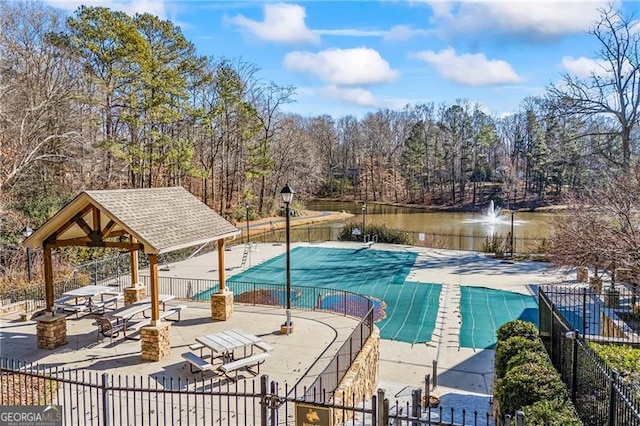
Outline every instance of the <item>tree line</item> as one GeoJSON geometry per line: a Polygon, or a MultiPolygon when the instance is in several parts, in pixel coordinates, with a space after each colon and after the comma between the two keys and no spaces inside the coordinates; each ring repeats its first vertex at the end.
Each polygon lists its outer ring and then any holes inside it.
{"type": "Polygon", "coordinates": [[[305,116],[285,111],[285,106],[295,101],[295,88],[263,80],[258,67],[240,58],[202,57],[173,23],[148,14],[129,15],[104,8],[82,6],[69,17],[38,2],[0,1],[0,137],[0,214],[5,210],[0,234],[3,242],[17,241],[16,231],[27,222],[35,228],[82,189],[135,188],[182,185],[222,215],[233,220],[243,218],[247,204],[253,217],[271,215],[279,206],[278,193],[286,181],[303,197],[328,196],[387,202],[450,206],[481,207],[492,197],[504,206],[516,203],[538,206],[566,194],[580,195],[609,170],[628,172],[635,167],[638,147],[636,131],[640,81],[637,23],[611,7],[602,10],[601,18],[591,31],[601,47],[597,54],[601,68],[582,80],[567,74],[543,95],[524,99],[516,112],[500,118],[467,99],[439,105],[426,102],[395,110],[382,108],[359,117],[305,116]]]}

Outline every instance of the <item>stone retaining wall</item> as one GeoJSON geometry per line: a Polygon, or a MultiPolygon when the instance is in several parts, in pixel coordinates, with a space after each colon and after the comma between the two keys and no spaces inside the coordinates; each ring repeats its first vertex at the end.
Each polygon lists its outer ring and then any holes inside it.
{"type": "MultiPolygon", "coordinates": [[[[354,361],[336,390],[335,395],[335,403],[338,404],[350,405],[353,400],[358,401],[368,400],[377,392],[378,384],[379,361],[380,355],[380,333],[378,328],[374,326],[371,335],[354,361]]],[[[343,415],[346,413],[341,410],[334,410],[334,424],[338,424],[343,423],[343,415]]]]}

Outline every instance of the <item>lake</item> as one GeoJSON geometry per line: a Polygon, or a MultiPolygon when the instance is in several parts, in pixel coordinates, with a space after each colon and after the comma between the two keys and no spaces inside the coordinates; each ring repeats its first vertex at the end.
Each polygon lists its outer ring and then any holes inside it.
{"type": "MultiPolygon", "coordinates": [[[[509,210],[503,211],[495,222],[489,223],[486,215],[479,212],[427,212],[421,209],[368,203],[365,218],[365,233],[367,224],[376,223],[385,224],[389,227],[415,233],[414,239],[419,241],[422,233],[427,241],[430,234],[436,234],[447,241],[446,246],[463,249],[478,250],[488,237],[495,235],[506,237],[510,233],[511,227],[511,215],[509,210]]],[[[522,250],[531,251],[528,246],[549,236],[552,231],[552,223],[555,213],[547,213],[515,212],[513,219],[514,244],[517,251],[522,250]]],[[[306,209],[320,211],[345,211],[357,215],[351,220],[359,224],[362,223],[362,202],[322,201],[312,201],[306,203],[306,209]]],[[[343,223],[336,223],[331,226],[340,228],[343,223]]]]}

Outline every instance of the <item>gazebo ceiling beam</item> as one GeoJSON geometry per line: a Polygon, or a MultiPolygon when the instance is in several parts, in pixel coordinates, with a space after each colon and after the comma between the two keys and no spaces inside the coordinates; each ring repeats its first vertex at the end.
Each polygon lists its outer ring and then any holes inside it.
{"type": "Polygon", "coordinates": [[[123,249],[130,251],[140,250],[144,250],[144,245],[139,243],[122,242],[114,241],[94,241],[88,240],[85,236],[80,238],[76,238],[64,240],[60,240],[49,242],[44,245],[47,247],[54,248],[70,246],[114,248],[123,249]]]}

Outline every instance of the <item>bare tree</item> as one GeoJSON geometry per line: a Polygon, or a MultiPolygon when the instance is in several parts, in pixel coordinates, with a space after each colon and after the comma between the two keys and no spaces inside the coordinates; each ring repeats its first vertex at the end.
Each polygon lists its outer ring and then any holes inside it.
{"type": "Polygon", "coordinates": [[[601,10],[601,19],[590,32],[600,43],[600,49],[597,53],[598,69],[593,70],[587,79],[566,74],[560,84],[554,85],[550,88],[550,95],[566,114],[576,114],[594,118],[604,115],[614,118],[617,123],[616,135],[619,139],[620,147],[609,160],[627,172],[630,170],[631,136],[638,122],[638,109],[640,105],[640,59],[638,21],[623,15],[621,11],[609,7],[601,10]]]}
{"type": "Polygon", "coordinates": [[[70,159],[73,154],[72,144],[79,139],[78,125],[81,121],[75,100],[78,95],[78,83],[73,77],[77,72],[77,66],[62,52],[47,41],[48,32],[57,31],[62,26],[61,17],[52,10],[36,3],[0,2],[0,62],[0,191],[5,189],[35,170],[36,166],[50,165],[37,173],[42,178],[51,172],[60,171],[60,165],[70,159]]]}
{"type": "Polygon", "coordinates": [[[568,214],[560,215],[554,227],[554,232],[550,240],[551,261],[556,265],[565,267],[584,266],[593,267],[602,273],[620,268],[629,268],[636,276],[640,275],[640,193],[640,169],[636,169],[633,173],[607,175],[582,197],[572,197],[567,200],[569,208],[568,214]]]}

